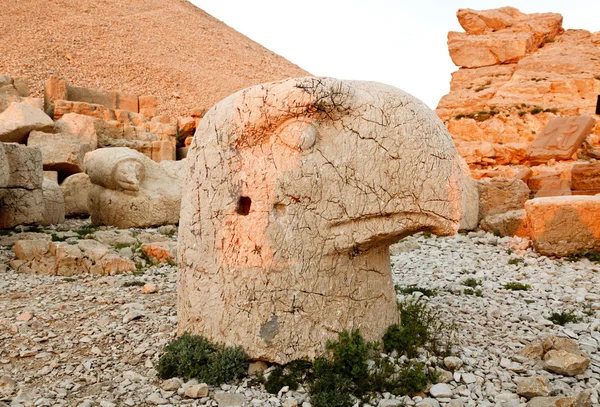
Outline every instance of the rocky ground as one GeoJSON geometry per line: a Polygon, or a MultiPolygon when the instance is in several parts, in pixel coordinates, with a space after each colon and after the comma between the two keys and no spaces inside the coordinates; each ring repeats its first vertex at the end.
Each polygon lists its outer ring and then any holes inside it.
{"type": "MultiPolygon", "coordinates": [[[[597,405],[600,388],[600,266],[583,259],[576,262],[545,258],[524,247],[527,242],[519,239],[501,238],[479,232],[445,238],[419,236],[406,239],[391,250],[395,282],[401,287],[413,285],[438,290],[435,296],[424,298],[450,322],[456,322],[459,339],[455,359],[448,360],[437,385],[428,392],[413,398],[386,394],[371,403],[383,407],[394,407],[401,404],[421,406],[526,406],[527,398],[516,395],[519,378],[544,376],[552,396],[584,395],[573,406],[597,405]],[[582,375],[566,376],[546,371],[542,362],[529,359],[519,353],[525,346],[550,335],[574,339],[592,363],[582,375]],[[552,311],[572,310],[583,322],[562,327],[547,320],[552,311]],[[530,284],[531,290],[517,292],[502,287],[511,282],[530,284]],[[469,288],[462,283],[471,278],[479,284],[469,288]]],[[[244,404],[255,407],[310,406],[307,392],[282,390],[278,395],[268,394],[261,385],[253,386],[248,378],[241,382],[210,389],[207,398],[187,398],[179,380],[159,381],[155,367],[164,345],[176,336],[176,267],[168,264],[152,265],[138,255],[139,245],[113,247],[122,256],[131,258],[138,266],[135,272],[104,276],[90,275],[63,277],[15,273],[8,264],[15,254],[10,246],[0,246],[0,406],[130,406],[151,405],[234,406],[244,404]]],[[[176,240],[171,229],[130,231],[137,240],[176,240]]],[[[87,226],[86,221],[70,222],[61,229],[87,226]]],[[[61,230],[47,229],[38,231],[61,237],[61,230]]],[[[546,399],[542,403],[529,405],[547,406],[556,404],[546,399]]],[[[0,236],[0,242],[9,243],[14,237],[0,236]]]]}

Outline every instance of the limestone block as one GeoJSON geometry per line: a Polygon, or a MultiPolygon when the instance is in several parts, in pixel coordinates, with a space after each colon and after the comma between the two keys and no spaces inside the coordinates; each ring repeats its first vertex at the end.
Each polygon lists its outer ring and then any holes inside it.
{"type": "Polygon", "coordinates": [[[176,152],[175,147],[173,143],[168,141],[153,141],[152,144],[152,159],[157,162],[168,160],[176,160],[176,152]]]}
{"type": "Polygon", "coordinates": [[[542,174],[540,175],[530,177],[527,183],[535,198],[554,196],[566,196],[571,195],[570,185],[568,180],[560,178],[560,174],[542,174]]]}
{"type": "Polygon", "coordinates": [[[21,102],[17,103],[12,103],[4,112],[0,113],[0,142],[26,143],[29,134],[32,130],[45,131],[51,131],[53,127],[54,123],[51,118],[46,115],[43,111],[34,107],[27,103],[21,102]]]}
{"type": "Polygon", "coordinates": [[[525,207],[530,233],[535,249],[541,254],[549,256],[564,256],[578,252],[583,249],[600,250],[600,225],[597,215],[600,210],[600,196],[573,195],[569,196],[537,198],[527,201],[525,207]]]}
{"type": "Polygon", "coordinates": [[[68,85],[68,95],[67,100],[87,103],[92,104],[101,105],[113,110],[120,109],[138,113],[138,97],[115,91],[109,91],[98,89],[88,88],[68,85]]]}
{"type": "Polygon", "coordinates": [[[301,358],[312,358],[323,351],[327,340],[335,339],[340,331],[358,328],[367,340],[380,339],[389,325],[399,320],[389,261],[389,245],[414,232],[425,231],[443,235],[456,233],[462,214],[462,171],[451,136],[441,121],[422,102],[396,88],[378,83],[307,77],[281,81],[248,88],[226,98],[211,109],[201,121],[189,153],[179,233],[178,331],[206,335],[210,340],[243,346],[251,358],[282,363],[301,358]]]}
{"type": "Polygon", "coordinates": [[[511,7],[503,7],[497,9],[485,10],[459,9],[457,13],[457,18],[462,28],[469,34],[482,34],[487,32],[491,32],[506,28],[514,24],[517,18],[524,15],[518,9],[511,7]]]}
{"type": "Polygon", "coordinates": [[[64,196],[65,212],[65,217],[84,216],[89,216],[88,199],[91,186],[91,183],[88,175],[84,173],[79,173],[68,176],[60,185],[64,196]]]}
{"type": "Polygon", "coordinates": [[[477,229],[479,222],[479,194],[476,181],[471,176],[467,163],[461,158],[461,165],[463,172],[462,201],[462,216],[459,227],[459,230],[473,230],[477,229]]]}
{"type": "Polygon", "coordinates": [[[158,107],[157,98],[154,96],[139,96],[138,99],[139,111],[144,117],[149,118],[155,117],[158,111],[158,107]]]}
{"type": "Polygon", "coordinates": [[[570,396],[541,397],[534,397],[527,403],[526,407],[592,407],[591,398],[591,394],[589,390],[577,392],[570,396]]]}
{"type": "Polygon", "coordinates": [[[0,194],[0,229],[4,229],[11,228],[18,225],[25,224],[38,224],[43,221],[44,203],[42,189],[6,188],[0,194]]]}
{"type": "Polygon", "coordinates": [[[66,134],[72,137],[76,138],[89,144],[91,150],[97,149],[98,143],[98,139],[95,124],[96,120],[92,117],[73,113],[67,113],[55,122],[55,128],[59,133],[66,134]]]}
{"type": "Polygon", "coordinates": [[[590,116],[568,116],[551,119],[548,123],[536,138],[527,150],[527,159],[534,163],[544,163],[551,159],[560,160],[564,160],[571,159],[573,155],[581,145],[584,140],[595,126],[595,119],[590,116]]]}
{"type": "Polygon", "coordinates": [[[474,68],[500,64],[505,63],[514,63],[518,61],[534,49],[533,33],[527,32],[504,32],[496,33],[492,36],[469,35],[464,33],[456,32],[448,32],[448,46],[451,59],[455,65],[468,68],[474,68]]]}
{"type": "Polygon", "coordinates": [[[524,182],[518,179],[502,178],[499,177],[495,178],[486,178],[478,181],[479,199],[479,217],[482,219],[490,215],[494,215],[514,210],[523,209],[524,204],[529,198],[530,190],[524,182]]]}
{"type": "Polygon", "coordinates": [[[591,360],[580,354],[571,353],[565,350],[550,350],[543,356],[545,369],[555,373],[567,376],[573,376],[583,374],[589,365],[591,360]]]}
{"type": "Polygon", "coordinates": [[[115,116],[114,111],[104,106],[96,104],[91,104],[83,102],[78,102],[63,100],[55,100],[53,106],[53,113],[52,115],[55,120],[61,119],[64,114],[73,113],[80,114],[106,120],[114,120],[115,116]]]}
{"type": "Polygon", "coordinates": [[[14,78],[4,75],[0,75],[0,94],[4,94],[14,96],[23,97],[27,97],[30,93],[29,88],[26,82],[23,78],[18,77],[14,78]]]}
{"type": "Polygon", "coordinates": [[[576,194],[589,194],[594,195],[600,193],[600,162],[595,162],[591,163],[580,163],[573,165],[571,173],[571,187],[576,194]]]}
{"type": "Polygon", "coordinates": [[[517,384],[516,393],[521,396],[525,397],[528,399],[535,397],[544,397],[550,395],[551,386],[549,381],[546,376],[533,376],[520,379],[517,384]]]}
{"type": "Polygon", "coordinates": [[[0,143],[0,188],[7,187],[9,182],[10,170],[8,159],[5,150],[4,143],[0,143]]]}
{"type": "Polygon", "coordinates": [[[31,134],[28,141],[28,146],[33,147],[37,147],[41,150],[44,170],[50,170],[57,171],[62,175],[68,175],[84,171],[83,165],[85,154],[92,150],[89,143],[83,141],[65,134],[53,134],[34,131],[31,134]]]}
{"type": "Polygon", "coordinates": [[[498,233],[502,236],[510,236],[529,237],[529,232],[527,226],[527,222],[526,213],[524,209],[514,210],[493,215],[489,215],[482,219],[480,225],[483,230],[493,233],[498,233]]]}
{"type": "Polygon", "coordinates": [[[181,199],[182,177],[178,177],[139,152],[126,148],[102,148],[87,154],[85,160],[86,172],[89,176],[92,184],[89,195],[89,210],[94,224],[117,226],[121,228],[146,227],[168,224],[177,224],[179,220],[179,211],[181,199]]]}
{"type": "Polygon", "coordinates": [[[178,120],[178,131],[177,140],[179,145],[183,145],[187,137],[193,137],[196,129],[196,119],[192,117],[179,117],[178,120]]]}
{"type": "Polygon", "coordinates": [[[42,155],[40,149],[29,147],[20,144],[6,143],[1,145],[3,145],[8,165],[9,170],[7,187],[11,188],[42,189],[43,174],[42,163],[42,155]]]}
{"type": "Polygon", "coordinates": [[[54,76],[50,76],[47,80],[45,84],[44,95],[44,111],[50,115],[54,115],[54,105],[55,101],[60,100],[68,100],[68,93],[67,82],[58,77],[54,76]]]}
{"type": "Polygon", "coordinates": [[[42,190],[44,202],[44,208],[42,225],[52,225],[64,223],[65,215],[65,204],[62,191],[57,182],[44,177],[42,190]]]}
{"type": "Polygon", "coordinates": [[[44,179],[48,179],[54,181],[54,182],[58,182],[58,172],[56,171],[43,171],[43,175],[44,179]]]}

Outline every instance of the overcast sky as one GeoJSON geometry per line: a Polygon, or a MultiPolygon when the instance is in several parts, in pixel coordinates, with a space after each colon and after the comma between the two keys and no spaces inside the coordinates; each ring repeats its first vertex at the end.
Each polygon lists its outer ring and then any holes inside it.
{"type": "Polygon", "coordinates": [[[563,27],[600,31],[600,0],[526,0],[510,3],[492,0],[368,0],[305,0],[292,2],[283,0],[191,0],[194,4],[236,30],[315,75],[348,79],[371,80],[391,84],[418,97],[434,109],[440,98],[449,91],[450,74],[457,69],[449,58],[446,41],[448,31],[462,31],[454,13],[460,8],[487,9],[510,5],[526,13],[541,12],[556,12],[564,15],[563,27]]]}

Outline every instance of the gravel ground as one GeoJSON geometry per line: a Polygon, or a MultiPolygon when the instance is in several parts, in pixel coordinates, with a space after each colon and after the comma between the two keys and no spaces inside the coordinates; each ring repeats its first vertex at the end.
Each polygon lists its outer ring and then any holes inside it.
{"type": "MultiPolygon", "coordinates": [[[[439,290],[436,296],[424,298],[450,322],[455,322],[459,333],[458,367],[442,376],[450,394],[422,394],[413,398],[386,394],[372,401],[373,406],[394,407],[400,404],[423,406],[525,406],[528,400],[515,394],[519,378],[542,375],[550,380],[553,395],[570,395],[584,390],[590,392],[592,405],[597,405],[600,388],[600,318],[600,267],[586,260],[571,262],[540,257],[530,249],[517,250],[525,241],[477,232],[445,238],[410,237],[393,247],[391,259],[395,282],[402,287],[413,285],[439,290]],[[518,351],[534,340],[550,335],[565,336],[576,340],[581,350],[591,358],[591,364],[584,374],[568,377],[546,372],[540,364],[520,356],[518,351]],[[571,310],[583,318],[582,322],[561,327],[547,319],[552,311],[571,310]],[[480,295],[466,295],[463,282],[469,278],[482,282],[472,290],[482,289],[480,295]],[[513,291],[502,288],[506,282],[518,282],[532,286],[529,291],[513,291]]],[[[150,405],[235,406],[243,402],[252,407],[310,407],[308,394],[301,388],[297,391],[282,390],[278,395],[268,394],[261,385],[253,386],[248,378],[241,382],[210,389],[208,397],[193,399],[186,396],[181,382],[157,380],[155,367],[164,345],[176,336],[176,266],[167,265],[146,267],[134,273],[108,276],[57,277],[14,273],[7,264],[14,255],[9,247],[0,248],[0,405],[29,406],[139,406],[150,405]],[[141,284],[155,283],[159,291],[149,294],[143,293],[141,284]]]]}

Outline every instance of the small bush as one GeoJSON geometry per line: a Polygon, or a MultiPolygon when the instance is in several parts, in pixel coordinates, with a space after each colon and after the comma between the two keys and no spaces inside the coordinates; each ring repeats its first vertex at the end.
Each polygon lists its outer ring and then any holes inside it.
{"type": "Polygon", "coordinates": [[[122,287],[133,287],[144,286],[146,283],[142,281],[136,280],[132,280],[134,281],[127,281],[122,284],[122,287]]]}
{"type": "Polygon", "coordinates": [[[90,225],[92,226],[82,228],[74,231],[80,238],[83,238],[90,234],[94,233],[94,232],[98,231],[99,227],[94,225],[90,225]]]}
{"type": "Polygon", "coordinates": [[[532,108],[530,111],[531,114],[535,115],[540,113],[544,110],[540,107],[539,106],[532,108]]]}
{"type": "Polygon", "coordinates": [[[280,391],[282,387],[287,386],[292,390],[296,390],[299,384],[306,380],[307,376],[312,368],[312,363],[304,360],[295,360],[284,366],[277,366],[269,375],[268,380],[264,381],[265,388],[269,393],[276,394],[280,391]]]}
{"type": "Polygon", "coordinates": [[[387,352],[397,351],[399,355],[405,355],[409,358],[417,357],[419,348],[423,348],[438,356],[447,356],[451,354],[451,349],[456,337],[455,326],[442,322],[442,317],[435,312],[428,306],[426,302],[417,300],[411,300],[404,303],[399,303],[400,317],[400,324],[394,324],[389,327],[383,338],[384,349],[387,352]]]}
{"type": "Polygon", "coordinates": [[[69,237],[70,236],[62,235],[64,236],[60,236],[55,233],[51,234],[52,242],[62,242],[66,241],[69,237]]]}
{"type": "Polygon", "coordinates": [[[467,288],[463,290],[463,293],[466,295],[474,295],[478,297],[482,297],[483,295],[483,291],[480,289],[474,290],[470,288],[467,288]]]}
{"type": "Polygon", "coordinates": [[[531,286],[527,284],[523,284],[518,282],[510,282],[503,285],[504,289],[516,291],[527,291],[531,289],[531,286]]]}
{"type": "Polygon", "coordinates": [[[524,263],[524,259],[522,258],[511,258],[508,262],[509,265],[517,265],[521,263],[524,263]]]}
{"type": "Polygon", "coordinates": [[[211,385],[226,383],[246,375],[249,361],[247,354],[239,347],[226,347],[222,344],[214,344],[208,341],[205,337],[186,333],[165,346],[165,352],[158,361],[158,374],[160,378],[165,379],[176,377],[180,377],[186,380],[194,378],[211,385]]]}
{"type": "Polygon", "coordinates": [[[477,280],[473,278],[467,278],[462,284],[465,286],[474,288],[480,285],[481,285],[481,280],[477,280]]]}
{"type": "Polygon", "coordinates": [[[578,253],[574,253],[567,256],[566,260],[572,262],[578,261],[582,258],[586,258],[591,261],[594,262],[600,262],[600,252],[593,250],[583,249],[578,253]]]}
{"type": "Polygon", "coordinates": [[[521,117],[525,115],[527,112],[523,111],[519,111],[518,115],[521,117]]]}
{"type": "Polygon", "coordinates": [[[561,311],[559,312],[553,312],[548,319],[555,324],[563,326],[568,323],[576,323],[581,321],[581,318],[577,316],[574,311],[561,311]]]}
{"type": "Polygon", "coordinates": [[[425,231],[424,233],[423,231],[423,237],[427,239],[431,238],[432,236],[431,232],[429,232],[425,231]]]}
{"type": "Polygon", "coordinates": [[[395,285],[395,290],[397,294],[404,294],[409,295],[415,293],[415,292],[419,292],[428,297],[433,297],[437,295],[437,291],[436,289],[432,289],[421,287],[414,285],[409,286],[405,287],[400,287],[399,285],[395,285]]]}

